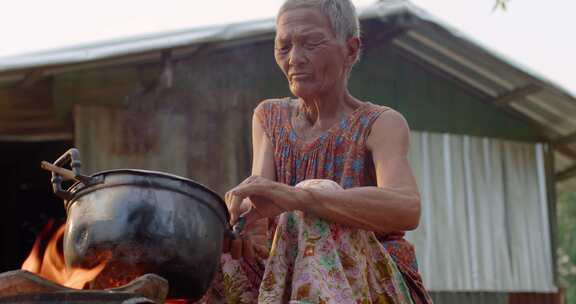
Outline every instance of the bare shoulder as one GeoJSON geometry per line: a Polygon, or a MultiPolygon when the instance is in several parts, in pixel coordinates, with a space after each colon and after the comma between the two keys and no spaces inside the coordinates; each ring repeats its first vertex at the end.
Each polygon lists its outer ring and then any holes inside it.
{"type": "Polygon", "coordinates": [[[265,109],[266,108],[270,108],[286,102],[287,100],[287,98],[272,98],[268,99],[265,99],[259,102],[255,109],[255,111],[261,111],[265,109]]]}
{"type": "Polygon", "coordinates": [[[371,133],[375,132],[383,131],[382,129],[390,131],[396,130],[397,131],[409,131],[409,127],[407,122],[404,116],[399,112],[392,108],[388,107],[382,106],[383,111],[374,122],[371,133]]]}
{"type": "Polygon", "coordinates": [[[393,108],[386,107],[382,107],[384,110],[374,122],[368,135],[366,144],[370,150],[377,149],[384,147],[403,147],[409,145],[410,135],[410,128],[404,116],[393,108]]]}

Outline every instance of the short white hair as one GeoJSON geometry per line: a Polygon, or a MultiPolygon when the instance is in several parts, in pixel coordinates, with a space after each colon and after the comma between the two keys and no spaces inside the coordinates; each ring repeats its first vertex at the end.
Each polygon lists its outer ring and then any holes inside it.
{"type": "Polygon", "coordinates": [[[353,3],[349,0],[285,0],[278,13],[277,18],[286,11],[298,8],[307,8],[314,7],[319,8],[322,13],[327,17],[334,33],[336,37],[341,43],[345,43],[350,38],[360,38],[360,27],[358,17],[353,3]]]}

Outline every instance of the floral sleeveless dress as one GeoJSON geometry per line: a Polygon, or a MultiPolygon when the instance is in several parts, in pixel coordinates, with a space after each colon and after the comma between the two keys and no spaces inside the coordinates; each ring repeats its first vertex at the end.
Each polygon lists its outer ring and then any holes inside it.
{"type": "MultiPolygon", "coordinates": [[[[227,254],[222,255],[222,288],[227,303],[413,303],[432,303],[418,273],[413,246],[402,238],[404,234],[400,232],[377,236],[372,232],[338,225],[299,211],[285,213],[272,221],[271,230],[271,249],[269,259],[252,264],[242,260],[234,260],[227,254]]],[[[379,115],[390,108],[366,103],[311,142],[303,142],[292,129],[291,120],[297,101],[286,98],[281,100],[269,100],[262,103],[255,109],[255,114],[273,145],[277,181],[299,187],[334,189],[376,185],[375,168],[366,145],[366,140],[372,125],[379,115]]]]}

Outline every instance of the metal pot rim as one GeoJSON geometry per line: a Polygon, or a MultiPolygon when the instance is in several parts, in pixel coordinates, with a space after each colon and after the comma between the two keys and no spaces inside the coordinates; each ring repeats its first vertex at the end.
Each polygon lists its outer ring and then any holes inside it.
{"type": "MultiPolygon", "coordinates": [[[[114,169],[97,172],[89,176],[94,179],[98,181],[101,177],[113,174],[128,174],[144,176],[154,176],[176,180],[183,182],[189,185],[194,188],[199,189],[209,194],[215,198],[225,211],[226,221],[228,222],[230,218],[227,206],[223,199],[214,191],[208,187],[196,181],[173,174],[158,171],[137,169],[114,169]]],[[[80,182],[76,182],[69,187],[69,191],[75,193],[80,191],[91,186],[90,184],[86,185],[80,182]]]]}

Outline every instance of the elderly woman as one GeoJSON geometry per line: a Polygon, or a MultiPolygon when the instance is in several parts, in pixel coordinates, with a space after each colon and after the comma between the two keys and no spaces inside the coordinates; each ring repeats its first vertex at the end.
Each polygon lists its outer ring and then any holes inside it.
{"type": "Polygon", "coordinates": [[[347,89],[347,80],[360,52],[359,24],[354,7],[349,0],[286,0],[277,16],[277,30],[274,49],[276,62],[286,77],[291,91],[297,98],[272,99],[261,102],[256,109],[253,118],[253,160],[252,175],[226,194],[226,200],[233,224],[242,215],[248,222],[243,238],[229,243],[231,254],[224,254],[222,260],[223,288],[228,303],[429,303],[430,299],[423,286],[417,269],[413,247],[403,239],[404,232],[418,227],[420,213],[420,199],[416,183],[407,159],[409,129],[402,115],[392,109],[360,100],[352,96],[347,89]]]}

